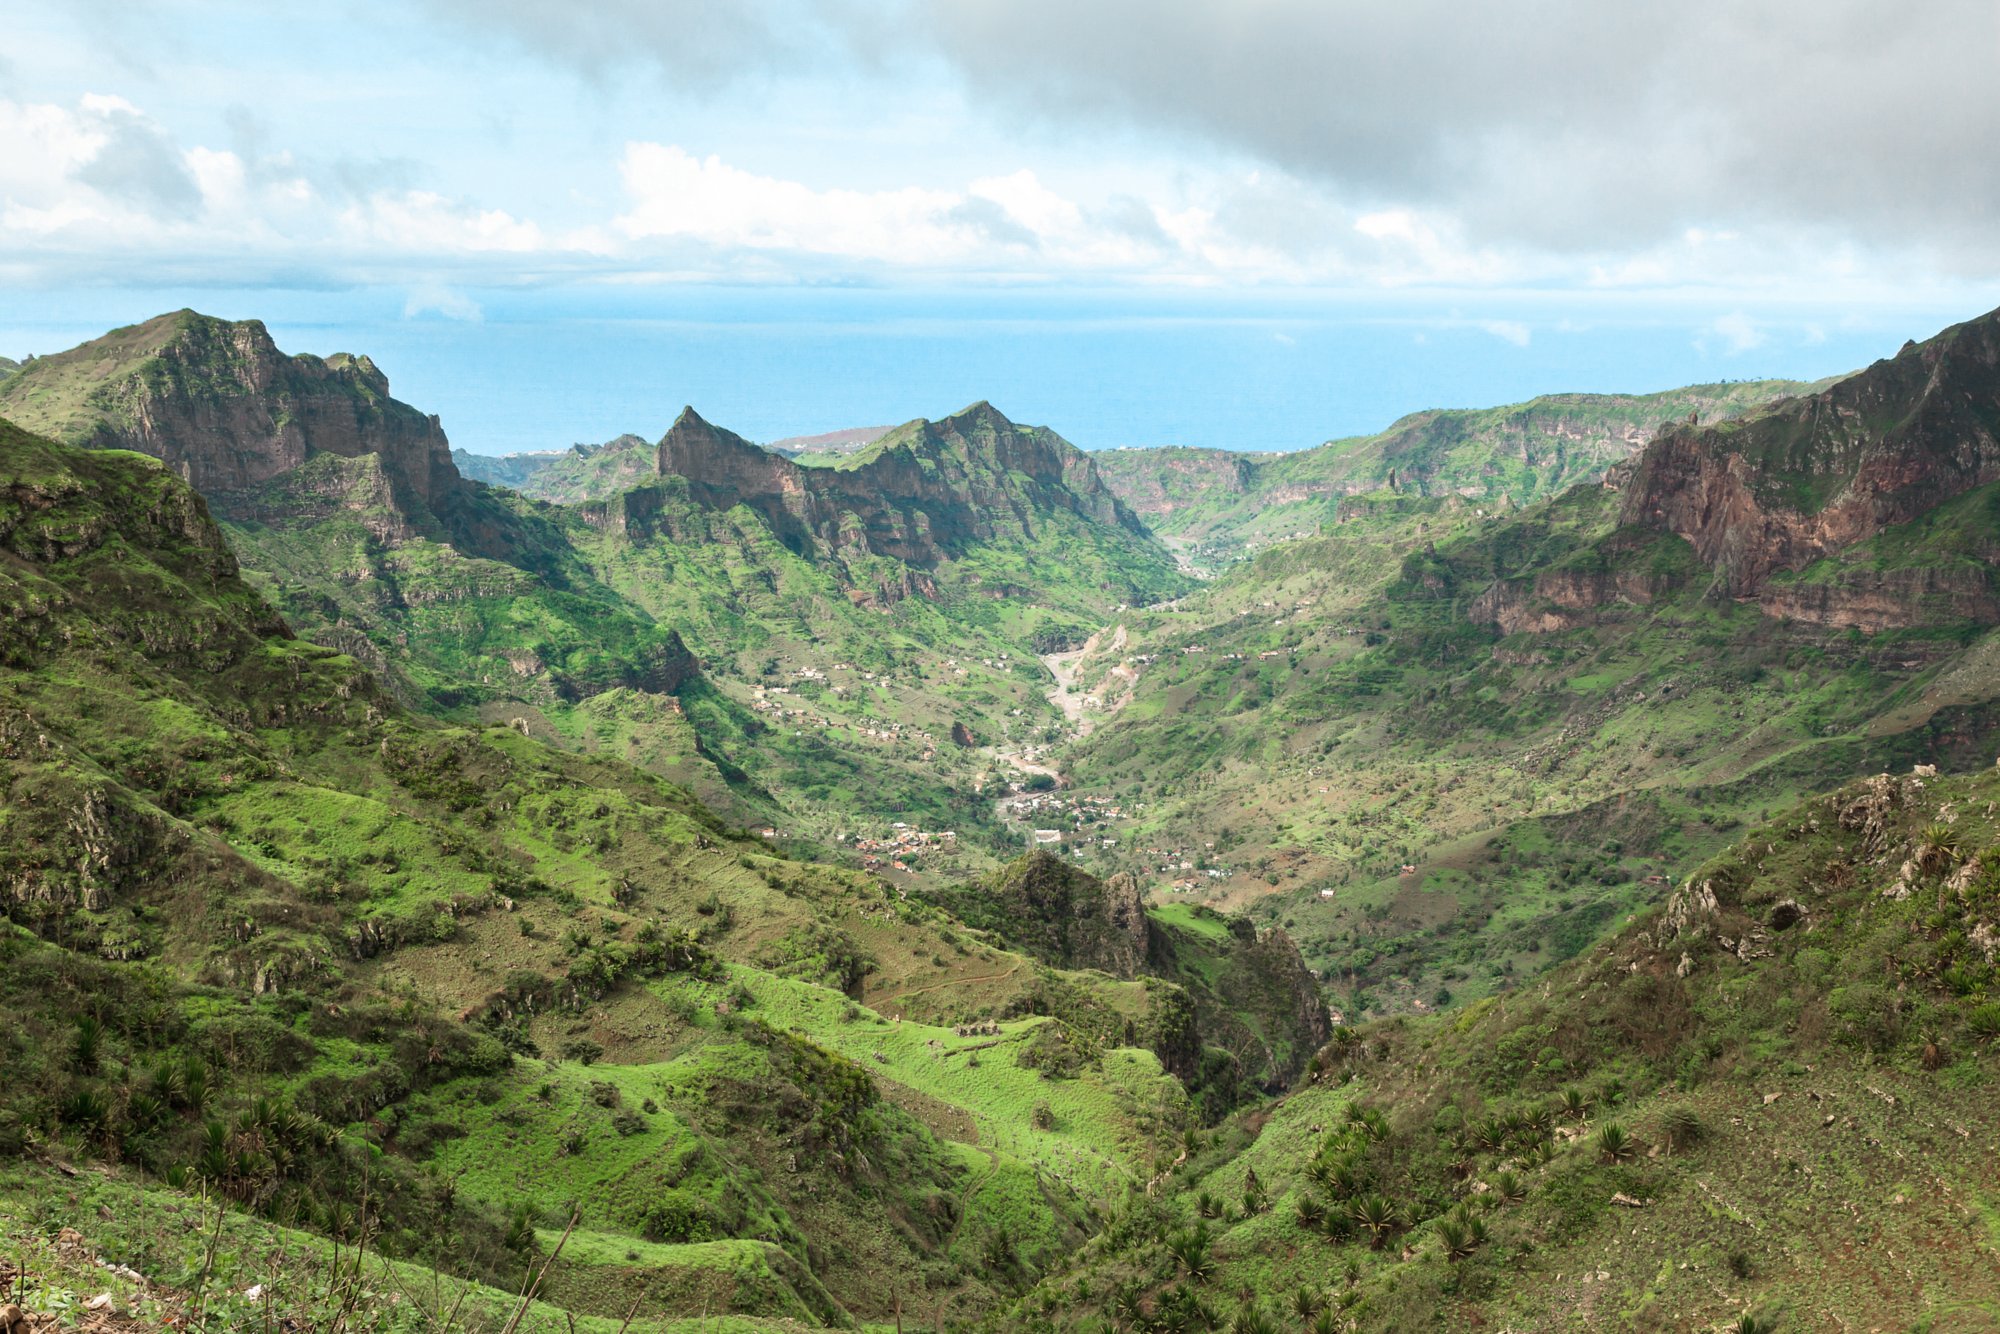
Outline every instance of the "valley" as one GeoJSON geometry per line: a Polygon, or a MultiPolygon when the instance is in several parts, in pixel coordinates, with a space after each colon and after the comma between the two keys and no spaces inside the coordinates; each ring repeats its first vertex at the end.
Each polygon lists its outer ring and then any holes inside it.
{"type": "Polygon", "coordinates": [[[1997,992],[1993,722],[2000,705],[2000,313],[1964,323],[1853,374],[1431,412],[1290,456],[1080,448],[980,401],[952,415],[760,446],[684,407],[662,434],[493,459],[464,453],[364,355],[282,352],[263,325],[177,311],[27,363],[0,379],[0,881],[8,895],[0,989],[14,1062],[49,1075],[0,1091],[0,1210],[64,1220],[34,1247],[43,1294],[115,1271],[120,1310],[252,1320],[239,1297],[266,1268],[298,1319],[337,1299],[351,1328],[804,1329],[1709,1328],[1746,1319],[1991,1322],[2000,1309],[1987,1185],[1997,992]],[[431,1316],[399,1315],[426,1273],[431,1316]]]}

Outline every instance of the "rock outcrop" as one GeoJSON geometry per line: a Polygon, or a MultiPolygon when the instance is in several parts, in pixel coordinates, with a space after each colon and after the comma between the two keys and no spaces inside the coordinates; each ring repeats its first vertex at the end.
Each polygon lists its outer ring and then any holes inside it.
{"type": "Polygon", "coordinates": [[[1161,1055],[1178,1074],[1192,1072],[1191,1047],[1205,1046],[1223,1053],[1231,1082],[1275,1090],[1288,1086],[1332,1031],[1320,986],[1287,933],[1277,927],[1260,932],[1248,918],[1213,919],[1219,929],[1189,930],[1164,924],[1147,913],[1137,880],[1125,873],[1101,880],[1048,853],[1039,850],[1010,864],[951,904],[956,915],[1052,966],[1070,969],[1094,968],[1122,978],[1153,978],[1172,984],[1185,996],[1192,1020],[1161,1055]]]}
{"type": "Polygon", "coordinates": [[[1750,417],[1709,427],[1674,425],[1662,431],[1631,464],[1611,475],[1621,494],[1621,521],[1668,531],[1686,539],[1732,596],[1754,596],[1772,575],[1840,552],[2000,477],[2000,311],[1947,330],[1817,394],[1788,400],[1750,417]]]}
{"type": "Polygon", "coordinates": [[[1155,952],[1152,929],[1134,878],[1123,873],[1101,881],[1046,852],[1038,850],[1000,870],[985,886],[985,896],[1006,923],[1003,929],[1011,943],[1054,966],[1070,969],[1096,969],[1124,979],[1140,975],[1155,952]]]}
{"type": "Polygon", "coordinates": [[[350,459],[373,455],[405,508],[428,509],[462,483],[438,420],[392,398],[385,375],[366,356],[285,355],[260,321],[226,321],[182,310],[107,334],[68,351],[37,359],[0,385],[0,414],[30,430],[83,447],[132,449],[159,458],[228,517],[233,494],[259,486],[324,454],[350,459]]]}
{"type": "Polygon", "coordinates": [[[684,478],[691,498],[704,509],[727,510],[742,505],[758,513],[778,539],[797,554],[829,554],[856,549],[928,569],[978,543],[1014,536],[1034,541],[1047,517],[1062,512],[1122,530],[1137,542],[1148,540],[1147,528],[1104,484],[1089,456],[1046,428],[1020,427],[983,401],[942,421],[916,421],[895,429],[838,467],[805,467],[707,422],[688,407],[659,444],[658,469],[662,476],[684,478]]]}

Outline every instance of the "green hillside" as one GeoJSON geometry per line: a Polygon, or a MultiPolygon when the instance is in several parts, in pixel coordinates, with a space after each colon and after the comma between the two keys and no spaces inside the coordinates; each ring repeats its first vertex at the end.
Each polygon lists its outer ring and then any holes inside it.
{"type": "Polygon", "coordinates": [[[2000,1328],[2000,1241],[1990,1169],[2000,1022],[1993,809],[2000,782],[1990,771],[1968,778],[1884,775],[1784,810],[1699,867],[1674,893],[1537,987],[1435,1019],[1388,1019],[1335,1034],[1311,1088],[1196,1137],[1162,1189],[1133,1199],[1063,1272],[1046,1278],[1007,1318],[1011,1328],[1134,1327],[1403,1330],[1424,1328],[1655,1329],[2000,1328]]]}
{"type": "Polygon", "coordinates": [[[969,1318],[1009,1297],[1089,1236],[1103,1202],[1143,1174],[1197,1113],[1147,1035],[1202,1044],[1175,985],[1050,969],[863,874],[792,861],[727,830],[684,790],[623,763],[546,748],[510,727],[444,726],[406,711],[358,661],[294,636],[245,579],[201,499],[152,460],[126,451],[77,451],[0,425],[0,615],[11,628],[0,664],[0,744],[9,762],[0,808],[0,881],[9,887],[0,989],[14,1065],[43,1073],[0,1092],[0,1128],[22,1165],[0,1194],[114,1240],[171,1302],[191,1300],[171,1217],[200,1209],[227,1241],[229,1276],[325,1253],[306,1233],[348,1246],[351,1262],[439,1267],[449,1283],[486,1282],[485,1304],[545,1269],[541,1300],[578,1318],[614,1320],[643,1294],[651,1322],[723,1312],[841,1326],[919,1300],[969,1318]],[[84,1209],[113,1200],[115,1228],[84,1209]]]}
{"type": "MultiPolygon", "coordinates": [[[[1743,822],[1870,766],[1978,762],[1996,702],[1990,553],[2000,517],[1979,472],[1937,462],[1938,487],[1965,487],[1948,501],[1726,596],[1694,544],[1652,513],[1728,467],[1726,452],[1767,435],[1801,442],[1799,467],[1823,473],[1800,423],[1844,420],[1847,398],[1912,427],[1869,447],[1909,451],[1895,469],[1851,474],[1918,479],[1925,460],[1950,460],[1965,432],[1930,405],[1959,402],[1987,369],[1983,340],[1954,331],[1813,397],[1658,443],[1624,472],[1496,519],[1458,497],[1352,496],[1322,536],[1279,545],[1171,606],[1132,614],[1077,665],[1078,682],[1108,702],[1093,732],[1069,748],[1061,766],[1082,792],[1109,792],[1138,815],[1117,832],[1127,846],[1158,851],[1140,870],[1150,893],[1241,909],[1286,927],[1350,1013],[1431,1009],[1511,988],[1579,950],[1720,844],[1743,822]],[[1198,884],[1163,868],[1197,860],[1198,884]]],[[[1717,561],[1747,561],[1774,516],[1712,538],[1717,561]]],[[[1991,317],[1967,327],[1990,337],[1991,317]]]]}
{"type": "MultiPolygon", "coordinates": [[[[575,505],[555,505],[464,480],[436,421],[389,396],[386,378],[367,358],[286,356],[260,325],[175,312],[34,363],[0,391],[0,415],[40,422],[76,445],[131,447],[167,460],[204,490],[246,572],[299,634],[364,661],[406,706],[459,724],[509,724],[542,741],[628,761],[687,785],[736,823],[775,828],[787,842],[833,854],[860,835],[883,836],[895,821],[964,836],[939,872],[989,865],[1012,848],[993,817],[992,798],[1018,770],[993,749],[1027,752],[1056,722],[1034,654],[1086,636],[1115,605],[1170,596],[1186,586],[1166,552],[1102,488],[1085,457],[1051,432],[1015,426],[988,408],[904,428],[869,455],[884,460],[819,502],[824,535],[804,542],[753,491],[725,502],[658,467],[658,450],[633,436],[551,458],[526,484],[575,505]],[[906,526],[898,545],[870,546],[881,523],[906,526]],[[1053,543],[1072,555],[1060,563],[1039,557],[1053,543]]],[[[790,461],[700,424],[695,454],[797,471],[790,461]]]]}
{"type": "Polygon", "coordinates": [[[1665,422],[1727,418],[1780,399],[1815,392],[1832,382],[1757,380],[1690,386],[1646,395],[1558,394],[1491,409],[1422,411],[1402,418],[1378,434],[1337,440],[1294,453],[1252,454],[1184,447],[1103,451],[1095,459],[1108,485],[1160,534],[1199,567],[1218,567],[1282,541],[1311,536],[1336,519],[1342,499],[1387,489],[1422,496],[1456,496],[1491,514],[1554,495],[1635,454],[1665,422]]]}

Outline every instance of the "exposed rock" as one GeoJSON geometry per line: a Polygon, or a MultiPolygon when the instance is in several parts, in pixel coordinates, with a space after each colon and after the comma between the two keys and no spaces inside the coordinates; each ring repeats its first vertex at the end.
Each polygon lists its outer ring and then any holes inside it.
{"type": "Polygon", "coordinates": [[[160,459],[226,513],[228,494],[262,484],[325,454],[349,459],[376,454],[389,484],[416,507],[426,507],[460,482],[438,420],[389,397],[387,377],[365,356],[288,356],[279,351],[261,321],[230,322],[183,310],[113,332],[65,352],[42,358],[0,385],[0,413],[29,430],[87,447],[132,449],[160,459]]]}
{"type": "Polygon", "coordinates": [[[797,553],[831,553],[854,547],[924,569],[1009,531],[1033,539],[1043,516],[1059,509],[1123,529],[1138,539],[1147,537],[1145,526],[1106,488],[1089,456],[1045,428],[1019,427],[982,402],[942,421],[918,421],[899,427],[839,468],[807,468],[705,421],[688,407],[659,444],[658,471],[663,476],[684,478],[691,497],[704,508],[725,511],[741,503],[760,514],[780,541],[797,553]]]}
{"type": "MultiPolygon", "coordinates": [[[[1951,328],[1817,394],[1787,400],[1751,417],[1704,428],[1681,424],[1665,428],[1619,478],[1622,523],[1662,529],[1686,539],[1732,596],[1754,596],[1777,571],[1796,570],[1912,519],[2000,475],[2000,312],[1951,328]]],[[[1822,610],[1819,614],[1872,619],[1891,610],[1856,593],[1848,611],[1822,610]]],[[[1995,604],[1987,590],[1967,587],[1955,593],[1963,605],[1992,620],[1995,604]]],[[[1813,596],[1796,592],[1773,598],[1773,609],[1812,614],[1813,596]]]]}

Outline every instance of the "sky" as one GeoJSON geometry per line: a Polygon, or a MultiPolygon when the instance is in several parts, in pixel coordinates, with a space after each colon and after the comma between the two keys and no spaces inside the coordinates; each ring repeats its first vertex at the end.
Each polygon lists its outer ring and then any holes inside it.
{"type": "Polygon", "coordinates": [[[1375,429],[1416,408],[1492,404],[1557,390],[1646,390],[1699,380],[1835,374],[2000,303],[2000,8],[1987,0],[1688,0],[1674,5],[1542,0],[1507,6],[1425,0],[579,0],[352,0],[339,6],[229,0],[7,0],[0,51],[0,355],[44,353],[180,305],[268,323],[288,351],[366,351],[464,447],[491,453],[663,430],[684,402],[755,439],[941,415],[982,397],[1090,447],[1171,443],[1281,450],[1375,429]]]}

